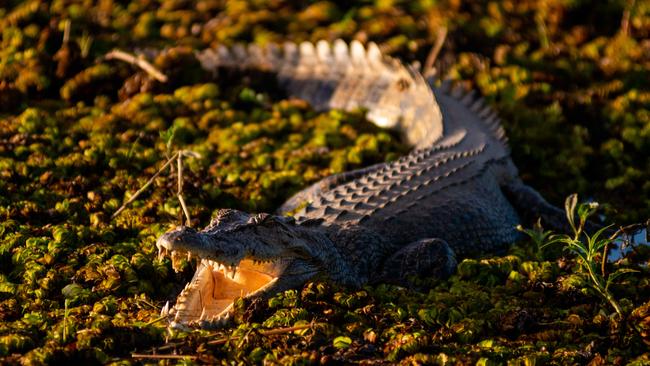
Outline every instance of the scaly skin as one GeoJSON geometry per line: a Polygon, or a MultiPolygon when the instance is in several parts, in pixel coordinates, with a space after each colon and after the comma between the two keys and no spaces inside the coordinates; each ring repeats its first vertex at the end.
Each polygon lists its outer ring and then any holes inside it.
{"type": "Polygon", "coordinates": [[[290,95],[307,100],[318,110],[367,108],[369,119],[378,125],[398,130],[415,149],[399,160],[329,177],[300,192],[286,202],[275,215],[262,214],[253,216],[233,210],[222,210],[208,227],[200,232],[182,226],[163,235],[156,243],[162,252],[173,252],[173,258],[185,253],[202,259],[193,280],[180,295],[171,313],[177,323],[197,323],[203,326],[217,325],[228,319],[231,308],[228,304],[237,290],[251,298],[264,298],[283,290],[296,287],[317,276],[348,285],[357,286],[370,282],[392,282],[409,286],[412,275],[445,277],[454,272],[457,258],[488,252],[501,251],[519,235],[515,228],[522,218],[541,216],[549,227],[561,227],[564,214],[519,180],[517,170],[510,158],[505,135],[494,112],[483,105],[482,100],[444,83],[440,88],[429,84],[417,72],[381,55],[376,45],[370,44],[367,50],[357,41],[349,45],[337,40],[332,46],[324,42],[285,45],[282,52],[272,47],[262,49],[257,47],[207,50],[198,55],[204,68],[217,72],[223,68],[260,69],[277,73],[279,82],[290,95]],[[299,208],[293,219],[282,216],[299,208]],[[232,274],[235,267],[240,267],[240,275],[232,274]]]}

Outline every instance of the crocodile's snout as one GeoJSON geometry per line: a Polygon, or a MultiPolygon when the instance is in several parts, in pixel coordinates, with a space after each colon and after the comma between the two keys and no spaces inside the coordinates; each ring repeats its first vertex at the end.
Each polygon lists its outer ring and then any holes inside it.
{"type": "Polygon", "coordinates": [[[156,244],[159,258],[161,259],[167,255],[171,258],[174,269],[180,268],[180,259],[186,255],[189,261],[193,257],[202,257],[204,254],[204,241],[201,234],[192,228],[181,226],[164,234],[157,240],[156,244]]]}
{"type": "Polygon", "coordinates": [[[201,244],[200,236],[196,230],[185,226],[181,226],[160,236],[157,241],[156,245],[159,250],[174,251],[178,250],[189,251],[193,246],[195,247],[201,244]]]}
{"type": "Polygon", "coordinates": [[[157,240],[156,244],[160,257],[168,255],[172,258],[172,262],[175,263],[185,255],[189,261],[191,258],[208,259],[231,266],[235,266],[246,256],[246,251],[241,242],[230,236],[224,236],[213,233],[208,233],[184,226],[181,226],[164,234],[157,240]]]}

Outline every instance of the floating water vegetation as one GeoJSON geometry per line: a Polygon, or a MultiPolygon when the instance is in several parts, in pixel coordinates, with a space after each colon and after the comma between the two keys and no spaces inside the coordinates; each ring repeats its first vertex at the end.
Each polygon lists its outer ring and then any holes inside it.
{"type": "Polygon", "coordinates": [[[256,212],[271,211],[293,193],[324,176],[399,157],[407,151],[395,135],[367,123],[361,111],[317,113],[301,100],[288,100],[270,78],[211,76],[201,71],[192,51],[219,44],[345,39],[377,42],[385,53],[424,64],[442,28],[449,30],[435,69],[479,91],[500,112],[522,177],[558,205],[570,191],[598,200],[606,221],[627,226],[650,218],[650,4],[646,1],[400,1],[348,2],[206,1],[80,1],[0,0],[0,331],[0,363],[14,364],[178,362],[298,364],[372,361],[409,364],[642,364],[650,362],[649,248],[640,246],[624,258],[607,264],[602,241],[592,240],[591,262],[582,259],[583,235],[565,237],[575,250],[563,251],[561,243],[546,245],[551,233],[538,232],[502,255],[462,260],[456,274],[446,281],[422,279],[422,292],[386,285],[353,289],[315,282],[277,295],[266,304],[237,303],[236,324],[214,333],[169,331],[158,314],[192,274],[192,263],[180,263],[184,270],[175,274],[168,259],[156,260],[155,239],[183,217],[195,228],[207,224],[214,209],[227,207],[256,212]],[[184,210],[178,196],[178,160],[169,166],[112,220],[111,216],[178,151],[196,151],[196,157],[182,161],[184,210]],[[135,63],[107,57],[114,49],[140,56],[167,78],[164,82],[135,63]],[[613,273],[635,270],[607,284],[613,273]],[[158,358],[132,358],[130,354],[149,355],[155,350],[158,358]],[[606,288],[605,297],[594,286],[606,288]]]}

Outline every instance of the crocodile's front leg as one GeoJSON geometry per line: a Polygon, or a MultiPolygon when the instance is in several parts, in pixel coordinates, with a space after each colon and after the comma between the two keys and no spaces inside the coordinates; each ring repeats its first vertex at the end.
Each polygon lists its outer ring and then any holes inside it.
{"type": "Polygon", "coordinates": [[[383,265],[383,271],[378,282],[390,282],[409,287],[415,287],[415,285],[411,280],[417,276],[425,278],[444,278],[448,277],[455,272],[457,264],[455,254],[446,241],[439,239],[423,239],[407,245],[388,258],[383,265]]]}
{"type": "Polygon", "coordinates": [[[569,228],[566,221],[566,216],[563,211],[547,202],[536,190],[517,179],[502,186],[504,194],[520,216],[524,224],[528,225],[532,223],[540,217],[544,226],[554,230],[566,231],[569,228]]]}

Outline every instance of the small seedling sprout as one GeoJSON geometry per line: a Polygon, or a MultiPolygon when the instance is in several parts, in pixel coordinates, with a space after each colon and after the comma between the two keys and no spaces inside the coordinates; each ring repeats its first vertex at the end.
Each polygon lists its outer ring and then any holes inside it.
{"type": "Polygon", "coordinates": [[[518,229],[528,235],[533,241],[538,252],[548,245],[559,242],[564,244],[567,251],[576,256],[580,273],[588,278],[590,287],[610,304],[621,318],[624,316],[622,308],[610,290],[610,285],[622,276],[629,273],[638,272],[630,268],[620,268],[610,274],[606,272],[606,267],[609,245],[622,234],[628,234],[643,228],[643,224],[636,224],[622,227],[608,238],[602,235],[614,225],[610,225],[600,228],[592,236],[584,231],[589,219],[597,210],[599,206],[597,202],[578,204],[578,197],[575,193],[565,199],[565,209],[567,220],[573,232],[573,236],[565,234],[557,235],[551,235],[551,231],[544,231],[538,223],[533,230],[518,227],[518,229]]]}

